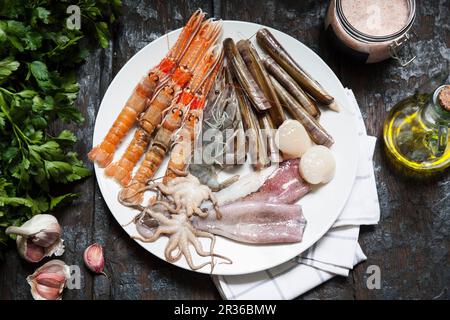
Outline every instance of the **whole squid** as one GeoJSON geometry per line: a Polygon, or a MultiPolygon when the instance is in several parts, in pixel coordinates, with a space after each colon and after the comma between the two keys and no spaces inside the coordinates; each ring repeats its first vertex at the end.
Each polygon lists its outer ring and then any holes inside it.
{"type": "Polygon", "coordinates": [[[301,242],[304,229],[306,225],[306,221],[302,214],[300,205],[278,204],[256,201],[245,201],[243,202],[237,202],[220,207],[222,218],[218,221],[213,214],[209,214],[205,219],[194,217],[192,222],[195,228],[238,241],[239,242],[257,244],[286,243],[301,242]]]}

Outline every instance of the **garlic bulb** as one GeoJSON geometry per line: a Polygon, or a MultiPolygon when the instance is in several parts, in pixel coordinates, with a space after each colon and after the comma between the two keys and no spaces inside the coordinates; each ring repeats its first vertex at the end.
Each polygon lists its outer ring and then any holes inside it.
{"type": "Polygon", "coordinates": [[[13,234],[17,235],[16,242],[19,254],[26,260],[29,262],[39,262],[45,257],[53,255],[59,256],[64,253],[64,248],[63,241],[61,238],[61,228],[57,220],[54,216],[47,214],[40,214],[34,216],[20,227],[13,226],[6,228],[6,234],[13,234]]]}
{"type": "Polygon", "coordinates": [[[105,262],[104,261],[103,250],[102,246],[96,243],[94,243],[85,249],[83,257],[86,265],[90,270],[98,274],[102,274],[106,276],[106,275],[103,270],[104,270],[104,266],[105,262]]]}
{"type": "Polygon", "coordinates": [[[61,300],[63,289],[65,288],[67,280],[70,278],[70,269],[62,260],[51,260],[39,268],[31,275],[26,278],[31,288],[32,297],[36,300],[61,300]]]}

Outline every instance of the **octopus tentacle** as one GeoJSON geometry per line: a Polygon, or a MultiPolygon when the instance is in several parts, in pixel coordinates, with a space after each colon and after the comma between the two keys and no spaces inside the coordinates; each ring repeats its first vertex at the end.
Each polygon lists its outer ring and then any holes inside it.
{"type": "Polygon", "coordinates": [[[218,205],[218,201],[217,199],[211,190],[208,190],[209,199],[215,207],[216,206],[218,205]]]}
{"type": "Polygon", "coordinates": [[[172,193],[170,191],[170,187],[167,186],[161,183],[157,183],[159,184],[156,184],[157,188],[164,194],[168,194],[172,193]]]}

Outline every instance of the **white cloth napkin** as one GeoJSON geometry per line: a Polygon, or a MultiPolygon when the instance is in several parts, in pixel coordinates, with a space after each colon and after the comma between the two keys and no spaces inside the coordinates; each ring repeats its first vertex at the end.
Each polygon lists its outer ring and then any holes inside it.
{"type": "Polygon", "coordinates": [[[366,257],[358,243],[359,229],[360,225],[378,224],[380,212],[372,161],[376,138],[367,135],[366,129],[356,100],[352,91],[346,88],[346,93],[352,103],[344,112],[349,112],[357,118],[358,128],[358,134],[360,138],[360,157],[355,182],[350,196],[341,214],[331,229],[314,245],[308,250],[297,257],[276,267],[256,273],[234,276],[213,276],[214,281],[223,299],[292,299],[319,285],[337,275],[347,276],[350,270],[359,262],[364,261],[366,257]]]}

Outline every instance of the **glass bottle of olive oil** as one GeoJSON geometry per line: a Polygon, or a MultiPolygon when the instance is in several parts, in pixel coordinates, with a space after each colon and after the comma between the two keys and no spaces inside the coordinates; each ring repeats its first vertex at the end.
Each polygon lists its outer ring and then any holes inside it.
{"type": "Polygon", "coordinates": [[[395,168],[408,177],[417,178],[426,178],[442,174],[450,165],[450,137],[448,132],[450,124],[450,85],[446,84],[435,87],[434,93],[417,93],[413,96],[400,101],[389,113],[385,121],[383,133],[386,152],[388,158],[395,168]]]}

